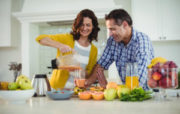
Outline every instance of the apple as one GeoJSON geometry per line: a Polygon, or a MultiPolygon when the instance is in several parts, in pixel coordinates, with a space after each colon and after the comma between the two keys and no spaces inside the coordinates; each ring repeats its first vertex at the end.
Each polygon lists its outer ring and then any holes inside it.
{"type": "Polygon", "coordinates": [[[162,78],[159,82],[159,86],[163,88],[170,88],[172,85],[171,79],[169,77],[166,77],[162,78]]]}
{"type": "Polygon", "coordinates": [[[8,89],[11,90],[16,90],[18,88],[18,84],[16,82],[12,82],[8,84],[8,89]]]}
{"type": "Polygon", "coordinates": [[[114,100],[117,96],[117,94],[116,89],[112,88],[108,88],[110,89],[106,89],[104,92],[104,96],[106,100],[110,101],[114,100]]]}
{"type": "Polygon", "coordinates": [[[30,80],[24,79],[22,80],[20,80],[19,83],[20,88],[24,90],[28,89],[32,89],[31,82],[30,80]]]}
{"type": "Polygon", "coordinates": [[[171,71],[173,72],[169,72],[169,76],[172,82],[172,87],[177,87],[178,85],[178,75],[176,71],[171,71]]]}
{"type": "Polygon", "coordinates": [[[118,88],[117,93],[118,97],[121,98],[121,94],[129,94],[131,90],[129,89],[131,88],[125,87],[121,87],[123,88],[118,88]]]}
{"type": "Polygon", "coordinates": [[[29,78],[24,75],[19,75],[16,80],[16,83],[19,84],[19,81],[22,80],[26,79],[29,80],[29,78]]]}
{"type": "Polygon", "coordinates": [[[155,72],[152,74],[152,78],[157,81],[161,79],[162,76],[161,73],[157,72],[155,72]]]}
{"type": "Polygon", "coordinates": [[[147,82],[149,87],[152,88],[156,88],[158,84],[156,80],[155,82],[155,80],[151,78],[152,79],[147,80],[149,81],[147,82]]]}
{"type": "Polygon", "coordinates": [[[30,79],[26,76],[25,75],[21,75],[17,77],[16,82],[20,88],[24,90],[27,89],[32,89],[31,83],[30,79]]]}

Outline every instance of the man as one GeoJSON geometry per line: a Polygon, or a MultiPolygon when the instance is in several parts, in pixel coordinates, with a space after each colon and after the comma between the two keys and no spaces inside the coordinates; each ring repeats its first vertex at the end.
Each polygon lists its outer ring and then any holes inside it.
{"type": "Polygon", "coordinates": [[[109,38],[105,49],[101,57],[98,61],[93,73],[92,74],[90,78],[86,81],[86,85],[89,85],[93,83],[97,78],[101,86],[105,88],[107,83],[106,79],[104,75],[104,70],[108,70],[109,66],[115,61],[118,72],[120,77],[123,84],[125,84],[125,79],[126,75],[123,72],[125,68],[126,63],[129,62],[137,62],[138,64],[139,84],[141,86],[146,90],[148,89],[147,82],[147,67],[148,65],[154,57],[154,51],[150,40],[148,36],[141,32],[136,31],[132,26],[132,20],[128,13],[125,10],[121,9],[115,9],[105,16],[106,24],[106,26],[109,32],[110,37],[109,38]]]}

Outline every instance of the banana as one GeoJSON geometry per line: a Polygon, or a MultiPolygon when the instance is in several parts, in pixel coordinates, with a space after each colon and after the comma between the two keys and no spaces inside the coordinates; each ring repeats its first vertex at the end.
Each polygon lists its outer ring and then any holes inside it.
{"type": "Polygon", "coordinates": [[[153,66],[159,62],[160,63],[164,63],[168,60],[162,57],[157,57],[151,60],[151,64],[148,65],[148,68],[152,68],[153,66]]]}

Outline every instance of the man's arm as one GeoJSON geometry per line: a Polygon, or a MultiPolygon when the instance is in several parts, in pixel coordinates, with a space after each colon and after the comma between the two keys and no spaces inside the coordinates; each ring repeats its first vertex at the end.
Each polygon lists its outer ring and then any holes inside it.
{"type": "Polygon", "coordinates": [[[102,68],[99,64],[95,64],[97,65],[95,66],[91,75],[86,81],[86,83],[85,81],[86,86],[90,86],[92,84],[97,80],[98,80],[101,87],[105,88],[107,84],[107,81],[104,74],[104,68],[102,68]]]}
{"type": "Polygon", "coordinates": [[[151,61],[154,57],[154,52],[151,42],[149,40],[145,40],[143,44],[141,44],[143,43],[139,44],[139,48],[137,52],[136,60],[138,61],[138,65],[139,81],[139,85],[141,86],[146,90],[148,89],[147,82],[146,84],[147,80],[147,67],[150,63],[151,61]]]}

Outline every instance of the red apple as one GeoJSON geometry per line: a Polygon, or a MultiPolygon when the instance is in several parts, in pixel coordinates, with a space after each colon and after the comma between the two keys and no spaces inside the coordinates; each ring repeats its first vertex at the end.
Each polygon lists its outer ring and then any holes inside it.
{"type": "Polygon", "coordinates": [[[166,77],[162,78],[159,82],[159,86],[163,88],[168,88],[172,87],[172,83],[170,78],[169,77],[166,77]]]}
{"type": "Polygon", "coordinates": [[[178,76],[176,72],[169,72],[169,77],[174,80],[175,79],[179,78],[178,77],[178,76]]]}
{"type": "Polygon", "coordinates": [[[157,81],[161,79],[162,76],[161,73],[157,72],[155,72],[152,74],[152,78],[157,81]]]}
{"type": "Polygon", "coordinates": [[[177,87],[178,85],[178,74],[175,72],[169,72],[170,79],[172,80],[172,85],[173,87],[177,87]]]}
{"type": "Polygon", "coordinates": [[[151,78],[151,79],[148,80],[148,86],[151,88],[156,88],[157,86],[157,81],[156,81],[151,78]]]}

